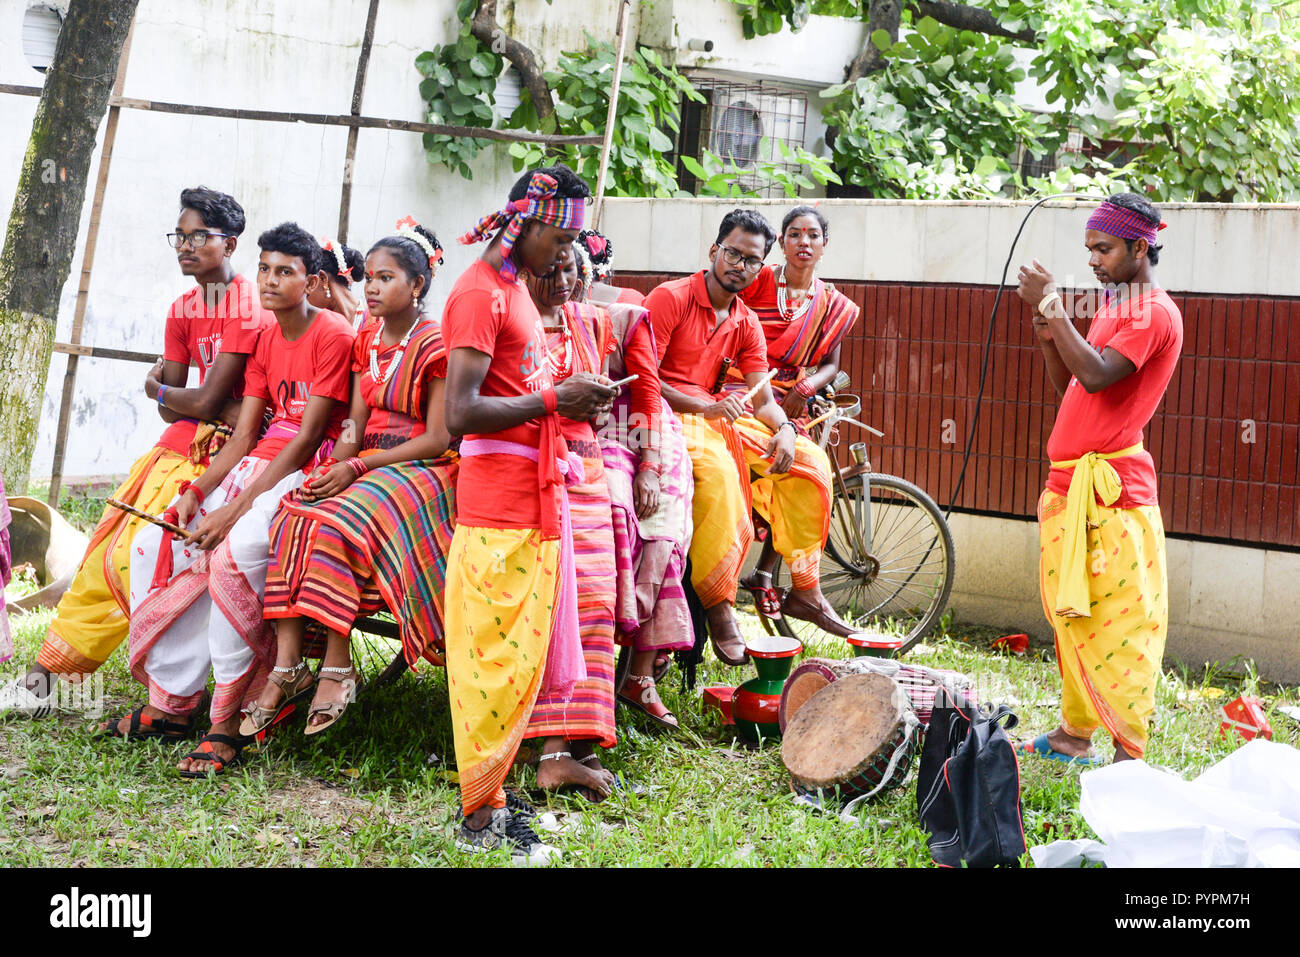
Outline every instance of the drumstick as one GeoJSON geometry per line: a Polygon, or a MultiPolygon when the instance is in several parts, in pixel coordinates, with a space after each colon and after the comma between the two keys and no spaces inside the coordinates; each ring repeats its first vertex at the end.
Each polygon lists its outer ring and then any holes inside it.
{"type": "Polygon", "coordinates": [[[779,370],[775,368],[766,374],[762,379],[739,399],[743,404],[747,404],[759,391],[773,379],[779,370]]]}
{"type": "Polygon", "coordinates": [[[612,387],[621,389],[622,387],[631,383],[639,378],[639,375],[634,374],[622,379],[611,383],[612,387]]]}
{"type": "Polygon", "coordinates": [[[169,522],[160,517],[149,514],[130,505],[110,497],[105,501],[108,505],[149,522],[176,535],[187,537],[189,532],[178,525],[169,522]]]}

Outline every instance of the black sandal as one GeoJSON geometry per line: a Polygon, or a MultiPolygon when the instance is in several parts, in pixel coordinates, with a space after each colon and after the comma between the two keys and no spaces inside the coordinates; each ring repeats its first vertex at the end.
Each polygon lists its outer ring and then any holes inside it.
{"type": "Polygon", "coordinates": [[[188,736],[193,728],[193,718],[184,723],[154,718],[143,713],[146,706],[142,706],[126,715],[119,715],[110,719],[106,726],[102,726],[93,737],[100,738],[124,738],[128,740],[142,740],[154,738],[182,739],[188,736]],[[124,733],[119,730],[119,724],[124,717],[130,717],[130,723],[128,731],[124,733]]]}
{"type": "Polygon", "coordinates": [[[212,770],[178,770],[181,776],[189,778],[207,778],[221,773],[227,768],[240,762],[243,749],[248,739],[238,738],[223,734],[210,732],[199,741],[195,750],[184,756],[192,761],[203,761],[212,764],[212,770]],[[234,755],[225,761],[216,755],[212,746],[214,743],[228,746],[234,749],[234,755]]]}

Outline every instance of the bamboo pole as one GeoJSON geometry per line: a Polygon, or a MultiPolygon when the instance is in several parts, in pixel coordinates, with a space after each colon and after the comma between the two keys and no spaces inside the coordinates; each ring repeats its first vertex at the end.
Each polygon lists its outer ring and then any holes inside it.
{"type": "MultiPolygon", "coordinates": [[[[597,145],[603,141],[601,135],[570,135],[542,134],[523,131],[461,126],[363,116],[319,114],[202,106],[115,96],[109,99],[109,106],[153,112],[257,121],[300,123],[314,125],[370,128],[496,140],[506,142],[535,143],[546,145],[597,145]]],[[[41,88],[0,83],[0,93],[40,96],[41,88]]]]}
{"type": "Polygon", "coordinates": [[[593,227],[599,228],[601,220],[609,161],[615,124],[626,40],[627,25],[631,8],[631,0],[621,0],[617,24],[616,53],[608,113],[603,141],[597,181],[593,221],[593,227]]]}
{"type": "MultiPolygon", "coordinates": [[[[98,169],[95,190],[84,250],[74,315],[70,336],[72,345],[80,346],[88,302],[88,296],[106,188],[120,114],[120,107],[110,105],[98,169]]],[[[47,501],[51,508],[57,508],[62,482],[63,469],[79,361],[79,354],[73,353],[68,355],[55,440],[50,484],[47,501]]],[[[113,98],[121,97],[134,29],[134,19],[124,42],[113,87],[113,98]]]]}
{"type": "MultiPolygon", "coordinates": [[[[350,112],[352,116],[360,116],[361,108],[369,61],[372,49],[379,0],[370,0],[367,18],[358,61],[350,112]]],[[[339,222],[336,237],[340,246],[346,241],[348,229],[355,157],[359,128],[351,125],[348,130],[340,203],[339,222]]]]}

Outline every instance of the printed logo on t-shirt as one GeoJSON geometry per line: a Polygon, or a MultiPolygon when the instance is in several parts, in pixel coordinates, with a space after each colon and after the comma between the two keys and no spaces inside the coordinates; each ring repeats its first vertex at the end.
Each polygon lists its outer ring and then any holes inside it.
{"type": "Polygon", "coordinates": [[[200,361],[205,371],[210,371],[221,348],[222,338],[219,334],[201,337],[196,341],[196,345],[200,361]]]}
{"type": "Polygon", "coordinates": [[[551,386],[551,380],[547,363],[548,350],[546,345],[545,332],[540,320],[535,324],[533,340],[528,343],[522,351],[519,371],[530,391],[539,392],[551,386]]]}
{"type": "Polygon", "coordinates": [[[284,410],[285,415],[292,417],[300,417],[304,414],[307,403],[311,396],[311,383],[307,381],[292,381],[282,380],[277,389],[280,408],[284,410]]]}

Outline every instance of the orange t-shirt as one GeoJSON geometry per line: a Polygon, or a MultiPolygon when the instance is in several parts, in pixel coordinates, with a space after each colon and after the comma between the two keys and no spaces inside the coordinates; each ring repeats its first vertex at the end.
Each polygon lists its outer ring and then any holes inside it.
{"type": "MultiPolygon", "coordinates": [[[[262,308],[256,286],[242,275],[236,275],[219,300],[207,300],[203,286],[196,285],[175,300],[169,308],[165,328],[164,359],[198,367],[200,386],[221,352],[248,355],[252,353],[262,330],[275,322],[274,314],[262,308]]],[[[185,418],[168,425],[156,445],[184,455],[188,455],[198,423],[195,419],[185,418]]],[[[235,401],[242,397],[244,384],[240,380],[229,397],[235,401]]]]}
{"type": "Polygon", "coordinates": [[[286,339],[278,323],[274,323],[263,332],[247,364],[244,393],[271,401],[273,416],[267,433],[250,454],[256,458],[273,460],[292,439],[292,434],[275,428],[282,423],[292,426],[294,433],[300,425],[309,399],[313,396],[322,396],[336,400],[321,441],[338,438],[348,409],[353,334],[350,323],[337,313],[322,309],[315,317],[305,333],[293,342],[286,339]]]}
{"type": "MultiPolygon", "coordinates": [[[[553,385],[547,362],[547,341],[539,313],[522,282],[507,282],[488,264],[479,259],[456,281],[444,308],[442,329],[448,352],[467,347],[492,357],[479,391],[482,396],[518,396],[542,392],[553,385]]],[[[541,528],[537,463],[517,455],[492,453],[462,458],[457,481],[457,521],[462,525],[500,528],[541,528]]],[[[510,442],[537,449],[542,431],[538,420],[531,420],[496,433],[464,435],[464,440],[487,439],[510,442]]]]}
{"type": "Polygon", "coordinates": [[[733,300],[727,317],[720,325],[708,296],[704,270],[691,276],[662,283],[646,296],[645,307],[649,310],[660,364],[660,380],[685,394],[711,400],[725,359],[743,374],[768,372],[766,341],[756,314],[737,296],[733,300]]]}

